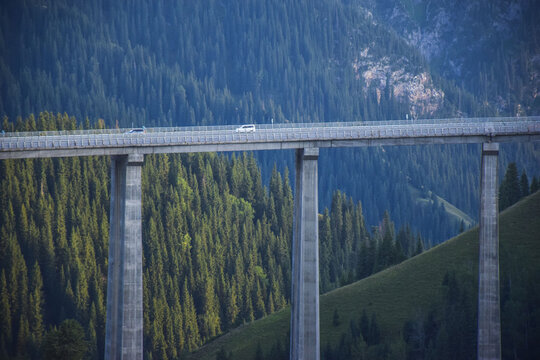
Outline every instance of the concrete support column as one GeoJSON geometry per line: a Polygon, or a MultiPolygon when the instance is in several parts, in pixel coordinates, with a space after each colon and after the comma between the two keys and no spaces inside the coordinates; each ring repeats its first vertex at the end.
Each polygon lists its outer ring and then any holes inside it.
{"type": "Polygon", "coordinates": [[[307,359],[312,360],[319,360],[320,356],[319,321],[319,274],[318,251],[318,177],[317,162],[319,152],[318,148],[297,149],[296,156],[296,188],[294,208],[294,221],[292,255],[291,332],[290,355],[291,360],[307,359]]]}
{"type": "Polygon", "coordinates": [[[478,359],[487,360],[501,359],[501,341],[499,277],[499,246],[498,223],[498,188],[497,184],[498,174],[498,155],[499,147],[498,143],[483,143],[482,150],[481,185],[479,236],[479,282],[478,305],[478,359]]]}
{"type": "Polygon", "coordinates": [[[105,359],[143,359],[143,284],[142,271],[141,178],[143,155],[139,154],[112,157],[111,166],[110,223],[108,272],[105,359]]]}

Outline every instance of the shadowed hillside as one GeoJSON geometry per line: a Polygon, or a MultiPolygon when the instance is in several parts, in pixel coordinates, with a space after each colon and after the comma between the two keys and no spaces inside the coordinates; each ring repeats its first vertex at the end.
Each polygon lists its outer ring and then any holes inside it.
{"type": "MultiPolygon", "coordinates": [[[[343,333],[347,332],[351,320],[360,319],[363,310],[376,314],[382,338],[385,342],[397,344],[402,343],[402,331],[404,323],[418,314],[429,310],[443,295],[440,288],[446,273],[455,273],[457,278],[469,278],[473,294],[477,293],[478,241],[478,230],[474,228],[422,254],[356,283],[340,288],[321,296],[321,343],[324,348],[329,342],[333,347],[338,344],[343,333]],[[333,319],[336,308],[340,318],[340,324],[336,326],[333,319]]],[[[540,192],[537,192],[500,214],[500,258],[503,343],[503,354],[509,345],[504,336],[505,330],[510,326],[507,314],[508,303],[506,291],[509,280],[512,276],[517,277],[524,271],[528,273],[528,278],[538,278],[540,274],[540,204],[540,192]]],[[[287,347],[290,316],[290,309],[286,308],[277,313],[255,322],[232,331],[203,347],[191,357],[199,359],[214,359],[220,349],[224,348],[226,353],[232,352],[233,357],[247,359],[254,358],[258,343],[266,354],[278,340],[283,348],[287,347]]],[[[476,294],[470,300],[476,305],[476,294]]],[[[536,329],[529,337],[539,333],[536,329]]]]}

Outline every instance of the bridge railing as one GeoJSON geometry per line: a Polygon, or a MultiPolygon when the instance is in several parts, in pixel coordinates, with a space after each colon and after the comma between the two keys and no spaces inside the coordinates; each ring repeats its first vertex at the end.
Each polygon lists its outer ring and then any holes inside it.
{"type": "MultiPolygon", "coordinates": [[[[397,120],[375,121],[341,122],[295,123],[255,124],[257,131],[266,130],[273,130],[288,129],[292,131],[299,129],[326,128],[334,128],[376,126],[399,126],[415,124],[416,125],[467,124],[469,128],[471,124],[494,124],[501,125],[514,124],[526,122],[540,122],[540,116],[533,116],[531,117],[499,117],[477,118],[459,118],[437,119],[397,120]]],[[[79,130],[53,131],[11,132],[0,133],[0,137],[16,137],[49,136],[84,135],[104,135],[127,134],[132,128],[122,129],[101,129],[79,130]]],[[[192,133],[205,132],[212,132],[235,131],[240,125],[223,125],[219,126],[200,126],[178,127],[169,127],[145,128],[147,134],[158,133],[167,133],[188,132],[192,133]]],[[[144,135],[142,134],[128,134],[130,135],[144,135]]]]}
{"type": "Polygon", "coordinates": [[[95,134],[84,132],[66,135],[14,137],[0,138],[0,150],[53,149],[63,148],[143,146],[214,144],[237,142],[258,142],[291,141],[366,139],[405,137],[458,136],[510,135],[540,132],[540,121],[523,121],[519,122],[489,122],[477,123],[461,122],[432,124],[434,123],[416,124],[411,128],[410,123],[396,122],[384,125],[377,123],[367,123],[360,126],[355,123],[332,123],[314,124],[310,126],[285,128],[262,127],[251,133],[238,133],[232,130],[236,127],[220,127],[220,131],[213,127],[209,130],[190,131],[180,131],[176,128],[158,128],[160,132],[138,133],[131,134],[118,132],[95,134]]]}

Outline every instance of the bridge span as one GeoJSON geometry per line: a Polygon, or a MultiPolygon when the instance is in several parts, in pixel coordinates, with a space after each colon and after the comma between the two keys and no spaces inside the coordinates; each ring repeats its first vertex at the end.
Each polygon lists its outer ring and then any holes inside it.
{"type": "Polygon", "coordinates": [[[512,118],[488,118],[338,123],[312,123],[269,125],[258,125],[255,131],[247,133],[236,131],[236,126],[165,128],[151,128],[142,133],[130,133],[129,129],[95,130],[52,132],[9,133],[0,135],[0,159],[10,159],[101,155],[112,156],[111,167],[110,218],[105,359],[143,359],[143,291],[142,268],[141,180],[141,171],[145,154],[296,149],[296,184],[292,254],[291,331],[291,359],[320,359],[319,317],[318,200],[318,162],[319,148],[394,145],[443,144],[473,143],[482,144],[482,158],[480,186],[478,334],[478,359],[501,359],[498,233],[498,161],[499,143],[510,142],[540,141],[540,117],[516,117],[512,118]]]}
{"type": "Polygon", "coordinates": [[[519,118],[497,118],[449,119],[336,123],[309,123],[270,125],[257,125],[256,131],[248,133],[236,132],[237,126],[181,127],[173,128],[149,128],[143,133],[129,133],[130,129],[84,130],[49,132],[8,133],[0,136],[0,159],[108,155],[203,152],[275,150],[310,148],[373,146],[384,145],[451,144],[461,143],[512,142],[538,140],[540,136],[540,117],[523,117],[519,118]]]}

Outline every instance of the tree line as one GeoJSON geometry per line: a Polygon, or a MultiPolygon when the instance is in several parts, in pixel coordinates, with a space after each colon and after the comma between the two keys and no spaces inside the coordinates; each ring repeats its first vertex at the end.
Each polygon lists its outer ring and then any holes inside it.
{"type": "Polygon", "coordinates": [[[540,189],[540,183],[534,175],[529,185],[529,181],[525,169],[522,170],[521,176],[519,176],[516,163],[514,162],[510,162],[505,172],[504,177],[499,187],[499,210],[501,211],[516,203],[522,198],[536,192],[540,189]]]}
{"type": "MultiPolygon", "coordinates": [[[[214,154],[193,154],[149,155],[145,157],[142,174],[144,321],[145,358],[174,359],[230,329],[281,309],[290,303],[291,249],[293,209],[293,194],[287,170],[282,174],[274,167],[267,186],[263,183],[260,169],[253,155],[247,153],[227,155],[214,154]]],[[[79,336],[60,336],[79,332],[78,324],[84,329],[83,345],[89,358],[101,358],[104,349],[109,222],[109,158],[105,157],[6,160],[0,163],[0,354],[2,358],[27,358],[54,357],[54,350],[63,347],[61,339],[83,339],[79,336]]],[[[321,252],[321,293],[378,271],[411,255],[414,242],[422,242],[405,228],[396,235],[388,212],[377,229],[367,231],[360,203],[355,204],[343,193],[335,192],[331,209],[325,209],[319,217],[321,252]],[[375,262],[366,263],[375,254],[375,262]]],[[[13,123],[5,118],[3,124],[10,131],[56,130],[85,128],[74,117],[44,112],[13,123]]],[[[93,127],[102,127],[104,122],[98,121],[93,127]]]]}
{"type": "MultiPolygon", "coordinates": [[[[3,20],[0,27],[0,81],[0,116],[26,116],[46,109],[92,119],[102,118],[108,127],[214,125],[226,124],[349,121],[366,121],[386,119],[404,119],[412,105],[395,97],[389,85],[381,93],[374,85],[368,86],[352,65],[368,47],[375,65],[387,57],[394,66],[392,70],[415,75],[430,71],[420,53],[381,23],[372,21],[356,2],[315,1],[268,1],[262,4],[241,0],[200,4],[189,1],[140,1],[135,4],[111,3],[98,1],[82,4],[61,0],[45,4],[25,0],[2,5],[3,20]]],[[[328,175],[321,178],[320,208],[330,206],[333,189],[340,189],[371,210],[364,214],[369,225],[376,225],[388,208],[399,227],[408,223],[428,241],[439,243],[458,233],[459,224],[444,211],[433,211],[418,204],[411,188],[432,190],[474,218],[478,208],[477,186],[479,175],[475,160],[479,155],[466,146],[425,147],[361,149],[321,152],[320,163],[328,175]]],[[[425,117],[485,116],[496,114],[494,110],[452,81],[433,75],[433,86],[444,91],[445,97],[438,111],[425,117]]],[[[282,164],[282,156],[274,153],[270,155],[256,154],[267,183],[274,163],[282,164]]],[[[520,152],[521,158],[511,156],[531,172],[536,164],[529,148],[520,152]]]]}

